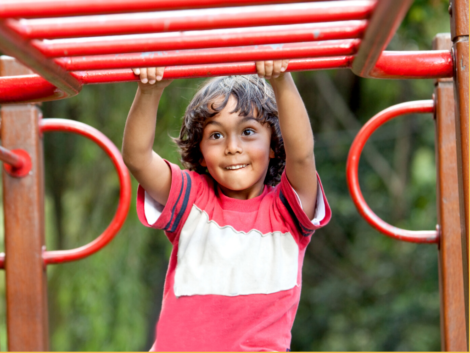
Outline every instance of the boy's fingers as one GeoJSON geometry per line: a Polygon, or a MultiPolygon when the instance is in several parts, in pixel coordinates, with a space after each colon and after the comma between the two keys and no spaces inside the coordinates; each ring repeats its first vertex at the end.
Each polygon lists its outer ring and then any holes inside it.
{"type": "Polygon", "coordinates": [[[257,64],[256,65],[257,73],[259,77],[264,77],[265,75],[265,66],[263,61],[259,61],[255,63],[257,64]]]}
{"type": "Polygon", "coordinates": [[[152,67],[151,67],[147,69],[147,76],[149,84],[154,84],[156,81],[156,68],[152,67]]]}
{"type": "Polygon", "coordinates": [[[273,72],[274,64],[273,66],[273,61],[266,61],[264,67],[265,65],[265,74],[266,78],[270,78],[272,76],[273,72]]]}
{"type": "Polygon", "coordinates": [[[136,75],[140,75],[140,69],[138,68],[132,68],[133,73],[136,75]]]}
{"type": "Polygon", "coordinates": [[[147,70],[148,69],[144,68],[140,70],[140,79],[142,83],[147,83],[148,81],[147,74],[147,70]]]}
{"type": "Polygon", "coordinates": [[[281,72],[282,65],[282,61],[278,60],[273,62],[273,71],[272,76],[275,78],[279,77],[279,76],[281,72]]]}
{"type": "Polygon", "coordinates": [[[286,71],[288,66],[289,60],[285,59],[286,60],[282,60],[282,64],[281,71],[284,72],[286,71]]]}
{"type": "Polygon", "coordinates": [[[164,69],[164,67],[159,67],[157,68],[156,69],[156,80],[159,81],[163,79],[164,69]]]}

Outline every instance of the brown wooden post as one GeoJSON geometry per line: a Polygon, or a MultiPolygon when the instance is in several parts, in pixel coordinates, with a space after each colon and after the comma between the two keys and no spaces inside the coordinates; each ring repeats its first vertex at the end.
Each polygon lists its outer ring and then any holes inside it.
{"type": "MultiPolygon", "coordinates": [[[[459,198],[457,157],[456,144],[453,82],[452,78],[436,79],[435,97],[436,141],[437,193],[438,223],[440,232],[439,255],[439,281],[441,305],[441,346],[443,351],[466,351],[467,347],[465,307],[462,258],[461,237],[463,230],[461,226],[459,208],[459,198]]],[[[433,50],[450,50],[452,46],[450,34],[438,34],[433,41],[433,50]]]]}
{"type": "MultiPolygon", "coordinates": [[[[32,104],[19,104],[15,105],[3,105],[0,110],[1,126],[1,146],[11,149],[21,148],[28,152],[32,161],[32,170],[28,176],[21,178],[15,178],[3,171],[3,197],[5,232],[5,258],[8,348],[11,351],[45,351],[49,350],[48,339],[48,328],[46,271],[42,258],[42,253],[44,246],[44,187],[42,139],[38,131],[38,121],[41,117],[41,113],[37,106],[32,104]]],[[[14,59],[7,57],[0,57],[0,76],[6,76],[23,74],[30,74],[30,70],[19,64],[14,59]]]]}
{"type": "MultiPolygon", "coordinates": [[[[459,181],[460,209],[462,229],[464,230],[462,238],[462,248],[463,270],[466,312],[466,322],[468,328],[468,303],[469,299],[468,290],[469,285],[468,278],[468,267],[469,223],[469,128],[469,62],[468,58],[469,52],[469,45],[468,41],[469,31],[469,24],[468,19],[469,9],[468,0],[450,0],[449,12],[451,16],[451,36],[453,44],[452,48],[454,61],[454,91],[456,106],[455,117],[457,144],[457,153],[459,172],[458,171],[459,181]]],[[[467,332],[467,342],[468,340],[468,330],[467,332]]]]}

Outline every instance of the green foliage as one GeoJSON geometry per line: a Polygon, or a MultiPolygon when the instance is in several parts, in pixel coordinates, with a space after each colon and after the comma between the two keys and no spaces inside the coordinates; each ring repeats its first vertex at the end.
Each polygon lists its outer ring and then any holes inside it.
{"type": "MultiPolygon", "coordinates": [[[[347,71],[296,73],[295,79],[310,115],[315,136],[316,163],[333,212],[331,224],[314,234],[304,262],[302,298],[293,330],[292,350],[397,350],[406,351],[439,350],[439,302],[436,246],[397,242],[385,237],[370,227],[358,214],[348,194],[345,177],[345,163],[352,140],[359,127],[380,110],[400,102],[419,99],[430,99],[433,88],[432,80],[396,81],[360,79],[347,71]]],[[[162,232],[145,228],[138,221],[135,209],[136,184],[133,180],[133,203],[125,225],[116,238],[102,251],[82,261],[48,267],[51,348],[62,351],[95,351],[148,350],[152,344],[155,324],[160,309],[164,278],[171,247],[162,232]]],[[[430,115],[403,117],[384,125],[370,139],[360,163],[360,182],[366,199],[379,216],[390,223],[406,229],[434,229],[436,223],[435,196],[434,129],[430,115]],[[375,151],[389,169],[377,164],[378,158],[367,158],[375,151]],[[392,173],[398,182],[392,183],[392,173]]],[[[106,228],[116,210],[119,192],[119,183],[112,164],[99,148],[84,138],[62,133],[45,135],[46,191],[46,229],[48,249],[65,249],[77,247],[91,241],[106,228]]],[[[82,121],[102,131],[120,148],[126,116],[135,93],[136,83],[114,85],[86,86],[78,96],[67,100],[47,103],[42,106],[45,117],[59,117],[82,121]]],[[[429,49],[435,33],[448,31],[447,1],[416,0],[388,48],[394,50],[429,49]]],[[[200,81],[196,80],[177,80],[168,87],[161,101],[154,150],[174,163],[180,159],[170,136],[178,135],[182,116],[200,81]]],[[[5,322],[0,320],[0,348],[6,347],[5,322]]],[[[0,301],[0,317],[5,317],[4,301],[0,301]]],[[[4,293],[4,279],[0,278],[0,293],[4,293]]]]}

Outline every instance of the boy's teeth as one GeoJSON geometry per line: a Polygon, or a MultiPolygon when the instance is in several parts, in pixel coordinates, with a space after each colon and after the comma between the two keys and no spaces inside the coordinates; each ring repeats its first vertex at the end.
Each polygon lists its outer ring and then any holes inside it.
{"type": "Polygon", "coordinates": [[[231,170],[243,168],[247,166],[246,164],[242,165],[238,165],[226,167],[226,169],[231,169],[231,170]]]}

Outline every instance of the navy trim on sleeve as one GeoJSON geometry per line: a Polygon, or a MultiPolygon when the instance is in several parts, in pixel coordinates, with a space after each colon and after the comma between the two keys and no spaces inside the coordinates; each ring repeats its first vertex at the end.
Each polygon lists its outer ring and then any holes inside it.
{"type": "Polygon", "coordinates": [[[187,172],[183,172],[183,187],[184,185],[184,176],[186,177],[187,181],[187,185],[184,196],[183,203],[179,211],[174,223],[170,230],[170,232],[174,232],[176,229],[187,207],[190,193],[191,189],[191,179],[188,173],[187,172]]]}
{"type": "Polygon", "coordinates": [[[294,220],[299,227],[303,236],[307,237],[313,234],[314,231],[306,228],[300,223],[294,213],[294,212],[291,207],[287,200],[283,194],[282,190],[280,190],[279,196],[281,201],[288,211],[293,220],[294,220]]]}
{"type": "Polygon", "coordinates": [[[171,213],[171,216],[169,221],[165,227],[163,229],[168,231],[168,229],[173,219],[174,213],[177,206],[181,197],[184,187],[184,183],[185,181],[183,175],[183,174],[181,171],[182,177],[182,183],[181,187],[177,200],[173,206],[171,213]]]}

